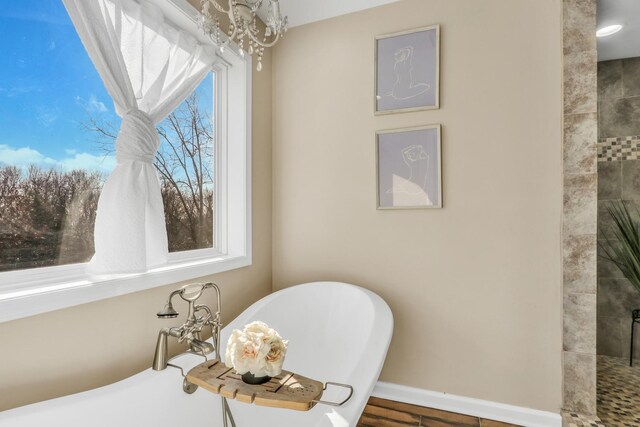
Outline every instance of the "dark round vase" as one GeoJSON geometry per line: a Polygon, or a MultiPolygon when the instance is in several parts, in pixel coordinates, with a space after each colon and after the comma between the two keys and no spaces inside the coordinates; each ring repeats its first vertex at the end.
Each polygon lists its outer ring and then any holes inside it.
{"type": "Polygon", "coordinates": [[[244,373],[241,377],[244,383],[252,385],[258,385],[263,384],[269,381],[272,378],[269,376],[256,377],[250,372],[244,373]]]}

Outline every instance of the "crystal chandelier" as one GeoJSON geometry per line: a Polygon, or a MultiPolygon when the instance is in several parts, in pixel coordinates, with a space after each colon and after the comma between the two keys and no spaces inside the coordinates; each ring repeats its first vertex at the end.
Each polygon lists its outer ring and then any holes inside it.
{"type": "Polygon", "coordinates": [[[201,25],[205,33],[219,46],[222,52],[233,41],[237,41],[242,56],[245,49],[251,55],[256,54],[258,59],[257,68],[259,72],[262,68],[262,59],[265,49],[275,45],[287,30],[288,17],[282,17],[278,0],[201,0],[202,12],[202,18],[201,25]],[[263,4],[268,2],[265,32],[261,33],[257,24],[258,19],[257,14],[263,4]],[[224,14],[229,17],[229,26],[227,34],[228,38],[223,40],[218,13],[224,14]],[[226,8],[221,3],[226,4],[226,8]]]}

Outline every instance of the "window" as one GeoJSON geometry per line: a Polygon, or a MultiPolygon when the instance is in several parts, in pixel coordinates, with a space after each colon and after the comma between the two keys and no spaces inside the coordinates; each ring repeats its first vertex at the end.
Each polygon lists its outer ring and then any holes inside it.
{"type": "Polygon", "coordinates": [[[81,125],[86,121],[85,114],[115,122],[117,118],[110,99],[82,45],[60,0],[32,1],[3,3],[4,14],[0,18],[0,52],[0,136],[0,271],[19,270],[88,261],[93,252],[93,224],[95,220],[95,208],[103,180],[116,163],[112,154],[106,154],[93,144],[81,125]]]}
{"type": "MultiPolygon", "coordinates": [[[[55,309],[245,266],[251,263],[250,214],[250,60],[229,49],[189,98],[158,125],[161,145],[154,163],[161,183],[171,262],[167,266],[139,275],[92,281],[85,276],[83,264],[93,255],[93,226],[98,198],[104,180],[115,165],[114,144],[120,124],[112,103],[60,0],[29,0],[5,5],[0,21],[0,145],[0,322],[55,309]]],[[[197,12],[184,0],[164,0],[159,2],[161,9],[177,25],[200,38],[196,22],[197,12]]]]}
{"type": "MultiPolygon", "coordinates": [[[[188,98],[157,126],[161,144],[154,162],[161,184],[169,248],[169,252],[181,252],[194,250],[215,248],[214,242],[215,140],[214,100],[215,73],[211,72],[188,98]]],[[[106,156],[112,155],[118,131],[120,127],[120,120],[113,112],[88,110],[81,125],[87,139],[106,156]]],[[[88,242],[83,246],[92,248],[93,234],[93,222],[88,222],[87,227],[79,230],[88,242]]],[[[92,198],[92,204],[83,207],[86,212],[95,212],[96,204],[92,198]]],[[[87,261],[86,252],[75,257],[81,262],[87,261]]],[[[97,84],[102,85],[96,73],[97,84]]],[[[69,230],[63,230],[63,234],[69,234],[69,230]]]]}
{"type": "Polygon", "coordinates": [[[167,234],[170,253],[200,249],[214,248],[214,209],[215,173],[214,166],[215,140],[213,114],[214,84],[215,76],[212,72],[187,99],[158,126],[161,141],[161,145],[154,163],[159,174],[164,205],[167,234]]]}

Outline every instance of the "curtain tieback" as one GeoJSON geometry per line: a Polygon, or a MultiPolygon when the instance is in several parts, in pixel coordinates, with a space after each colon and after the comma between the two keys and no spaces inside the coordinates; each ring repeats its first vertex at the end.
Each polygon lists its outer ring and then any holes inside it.
{"type": "Polygon", "coordinates": [[[153,163],[158,148],[160,143],[158,134],[156,130],[154,122],[148,114],[138,109],[131,109],[124,114],[122,118],[122,125],[116,141],[116,158],[119,163],[126,161],[139,161],[147,163],[153,163]]]}

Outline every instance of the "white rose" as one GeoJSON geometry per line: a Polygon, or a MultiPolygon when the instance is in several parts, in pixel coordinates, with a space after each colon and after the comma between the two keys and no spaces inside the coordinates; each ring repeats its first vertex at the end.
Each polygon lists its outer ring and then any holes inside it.
{"type": "Polygon", "coordinates": [[[236,330],[234,330],[228,341],[227,348],[225,354],[225,362],[226,366],[234,368],[237,373],[241,375],[250,371],[255,374],[255,370],[260,370],[264,363],[264,360],[270,348],[265,343],[260,335],[252,333],[246,333],[236,330]]]}
{"type": "Polygon", "coordinates": [[[256,321],[245,326],[242,331],[234,330],[229,338],[225,354],[225,363],[227,367],[232,368],[240,375],[250,372],[257,377],[268,376],[274,377],[281,373],[283,364],[287,349],[288,341],[283,340],[278,333],[263,322],[256,321]]]}
{"type": "Polygon", "coordinates": [[[286,354],[288,341],[284,340],[276,333],[267,343],[269,347],[269,351],[266,356],[264,370],[267,375],[273,377],[278,375],[282,372],[282,368],[286,354]]]}
{"type": "Polygon", "coordinates": [[[243,333],[237,329],[233,330],[228,340],[226,349],[225,354],[225,365],[229,368],[233,368],[233,356],[235,353],[235,346],[239,339],[239,335],[243,333]]]}
{"type": "Polygon", "coordinates": [[[268,336],[276,332],[263,322],[259,321],[255,321],[248,324],[244,327],[243,332],[247,333],[251,333],[262,334],[268,336]]]}

